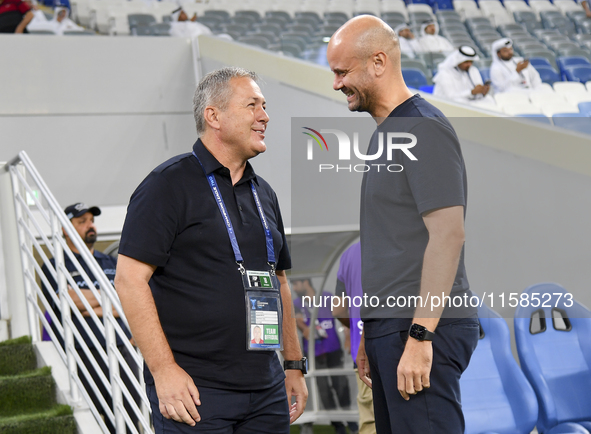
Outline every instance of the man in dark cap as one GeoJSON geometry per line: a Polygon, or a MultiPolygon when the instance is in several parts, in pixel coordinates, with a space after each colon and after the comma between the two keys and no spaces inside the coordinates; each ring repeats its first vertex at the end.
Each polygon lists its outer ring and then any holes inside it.
{"type": "MultiPolygon", "coordinates": [[[[114,283],[117,259],[94,249],[94,245],[97,239],[97,230],[93,219],[101,214],[100,208],[82,203],[76,203],[65,208],[64,212],[102,270],[113,285],[114,283]]],[[[64,265],[77,285],[80,294],[84,296],[97,316],[102,319],[103,313],[101,304],[96,298],[83,277],[70,259],[68,254],[64,251],[64,265]]],[[[81,313],[100,344],[105,348],[105,340],[79,295],[77,291],[68,284],[68,293],[81,313]]],[[[111,395],[104,385],[94,367],[83,350],[81,344],[76,340],[75,346],[81,358],[93,379],[103,398],[111,407],[111,395]]],[[[72,313],[72,320],[105,376],[109,379],[109,371],[93,342],[76,316],[72,313]]],[[[79,376],[99,413],[105,415],[104,420],[110,432],[115,432],[115,428],[109,419],[104,413],[101,402],[96,393],[95,388],[91,387],[84,374],[79,369],[79,376]]],[[[99,283],[80,253],[68,235],[64,232],[67,245],[96,288],[99,288],[99,283]]],[[[117,346],[130,367],[135,367],[132,356],[123,344],[121,338],[117,337],[117,346]]],[[[54,302],[47,288],[43,284],[43,290],[47,299],[58,318],[61,322],[61,310],[54,302]]],[[[58,293],[58,285],[46,264],[41,268],[54,291],[58,293]]],[[[129,340],[131,335],[118,313],[113,309],[113,314],[129,340]]],[[[122,369],[121,376],[133,395],[137,395],[130,386],[131,383],[122,369]]],[[[53,330],[61,341],[61,337],[56,327],[52,324],[53,330]]],[[[50,262],[55,269],[55,259],[51,258],[50,262]]],[[[134,422],[136,417],[129,411],[134,422]]],[[[126,400],[125,405],[130,408],[126,400]]]]}

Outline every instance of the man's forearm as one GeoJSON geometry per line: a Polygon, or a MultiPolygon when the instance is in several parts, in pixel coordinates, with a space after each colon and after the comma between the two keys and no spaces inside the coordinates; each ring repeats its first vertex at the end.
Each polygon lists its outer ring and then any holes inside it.
{"type": "Polygon", "coordinates": [[[16,28],[14,33],[23,33],[26,27],[32,20],[34,16],[33,12],[32,11],[28,11],[24,16],[22,20],[16,28]]]}
{"type": "Polygon", "coordinates": [[[291,294],[284,271],[277,271],[277,275],[281,285],[281,295],[283,310],[283,338],[284,350],[281,352],[285,360],[299,360],[302,358],[302,354],[297,333],[295,315],[291,294]]]}
{"type": "MultiPolygon", "coordinates": [[[[464,242],[463,222],[456,224],[455,229],[447,230],[444,224],[434,224],[435,228],[430,231],[430,237],[424,255],[421,279],[420,296],[423,303],[416,308],[413,321],[424,326],[431,331],[435,330],[444,308],[443,297],[450,294],[457,272],[461,253],[464,242]],[[431,300],[426,298],[436,296],[441,298],[441,302],[438,307],[433,307],[431,300]]],[[[457,215],[461,210],[457,209],[456,218],[463,218],[457,215]]]]}
{"type": "Polygon", "coordinates": [[[123,260],[119,260],[115,282],[115,286],[122,304],[123,309],[128,320],[132,335],[144,358],[150,370],[154,374],[161,369],[175,364],[175,360],[162,328],[148,281],[136,276],[133,267],[128,266],[129,257],[123,260]]]}

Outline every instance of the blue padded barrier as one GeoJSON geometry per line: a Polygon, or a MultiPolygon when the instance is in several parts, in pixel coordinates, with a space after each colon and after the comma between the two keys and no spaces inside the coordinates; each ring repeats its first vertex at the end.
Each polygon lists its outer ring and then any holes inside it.
{"type": "Polygon", "coordinates": [[[537,429],[542,434],[554,434],[570,432],[582,433],[589,432],[583,427],[591,425],[591,312],[584,306],[572,299],[572,306],[567,291],[556,283],[541,283],[528,288],[523,292],[529,301],[517,307],[514,320],[517,349],[522,368],[534,389],[538,398],[539,410],[537,429]]]}

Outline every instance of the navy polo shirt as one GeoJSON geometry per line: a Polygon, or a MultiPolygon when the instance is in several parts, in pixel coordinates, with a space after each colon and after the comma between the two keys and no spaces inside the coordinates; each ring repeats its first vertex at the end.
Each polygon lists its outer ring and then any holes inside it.
{"type": "MultiPolygon", "coordinates": [[[[103,271],[113,286],[114,282],[116,267],[116,258],[95,250],[93,255],[99,266],[103,271]]],[[[81,289],[90,289],[86,282],[77,270],[67,254],[64,254],[64,265],[77,285],[81,289]]],[[[89,348],[96,347],[76,317],[72,314],[72,319],[76,327],[89,348]]],[[[86,322],[96,337],[99,343],[105,348],[105,341],[94,321],[89,317],[85,317],[86,322]]],[[[99,283],[80,254],[73,253],[75,257],[93,282],[95,287],[99,287],[99,283]]],[[[46,265],[43,265],[42,270],[47,278],[54,291],[57,293],[57,283],[49,271],[46,265]]],[[[44,284],[42,287],[43,291],[50,304],[61,322],[61,314],[47,290],[44,284]]],[[[131,335],[124,323],[122,319],[118,318],[117,321],[129,339],[131,335]]],[[[124,345],[121,340],[117,335],[117,345],[124,345]]],[[[50,261],[55,268],[55,261],[52,257],[50,261]]],[[[81,348],[76,339],[75,348],[81,348]]]]}
{"type": "MultiPolygon", "coordinates": [[[[384,165],[399,164],[404,170],[370,170],[364,174],[361,190],[360,234],[362,258],[362,286],[365,293],[380,299],[374,306],[362,305],[361,312],[366,337],[374,338],[409,328],[415,311],[412,299],[420,294],[420,288],[423,259],[429,238],[429,234],[422,217],[426,212],[444,207],[463,206],[465,211],[467,200],[467,182],[465,166],[458,138],[452,126],[443,113],[419,96],[415,95],[396,107],[378,127],[371,139],[367,155],[375,155],[379,148],[379,133],[386,143],[388,132],[412,133],[417,139],[416,145],[409,150],[415,160],[398,148],[392,151],[390,161],[387,152],[382,152],[381,157],[371,162],[384,165]]],[[[463,248],[450,296],[460,303],[444,309],[439,325],[455,321],[459,318],[476,317],[476,309],[465,303],[464,295],[471,296],[464,263],[463,248]]]]}
{"type": "MultiPolygon", "coordinates": [[[[250,181],[254,182],[271,229],[278,270],[291,269],[291,262],[276,194],[267,182],[256,174],[248,161],[242,179],[233,186],[229,170],[221,165],[198,139],[193,148],[204,168],[191,153],[176,156],[154,169],[132,194],[121,238],[119,253],[157,267],[149,283],[151,288],[161,324],[176,361],[194,380],[197,386],[239,390],[253,390],[271,387],[284,379],[284,374],[274,351],[247,351],[245,296],[242,281],[224,222],[203,170],[214,174],[234,228],[246,269],[269,270],[264,232],[251,190],[250,181]]],[[[146,367],[146,382],[152,380],[146,367]]]]}

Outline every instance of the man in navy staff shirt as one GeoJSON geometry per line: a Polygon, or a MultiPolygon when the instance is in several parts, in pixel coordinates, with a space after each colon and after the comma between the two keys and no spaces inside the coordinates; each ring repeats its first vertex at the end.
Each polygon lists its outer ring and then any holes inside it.
{"type": "Polygon", "coordinates": [[[378,124],[366,154],[376,157],[375,166],[393,164],[404,169],[397,172],[372,170],[364,173],[361,190],[360,232],[362,267],[362,288],[369,298],[380,301],[360,307],[364,328],[357,355],[357,363],[361,379],[373,389],[376,428],[378,433],[433,434],[457,434],[465,431],[460,398],[459,379],[468,364],[479,337],[479,326],[476,311],[461,300],[471,296],[463,260],[464,217],[467,195],[466,172],[458,138],[452,126],[440,111],[407,88],[402,75],[398,38],[390,27],[379,18],[363,15],[349,20],[332,37],[327,48],[327,58],[334,75],[333,89],[346,94],[349,111],[367,111],[378,124]],[[431,296],[450,296],[461,303],[444,309],[431,296]],[[415,142],[391,142],[392,133],[414,137],[415,142]],[[383,152],[383,138],[388,141],[389,152],[383,152]]]}
{"type": "MultiPolygon", "coordinates": [[[[238,68],[224,68],[207,74],[198,85],[194,98],[194,113],[199,137],[191,152],[174,157],[155,168],[132,194],[120,243],[116,287],[135,339],[145,359],[146,390],[152,407],[153,421],[156,433],[289,433],[289,424],[303,413],[308,396],[303,375],[306,369],[298,340],[290,292],[284,270],[292,267],[277,198],[269,184],[256,174],[248,160],[267,150],[264,139],[269,118],[265,110],[266,104],[255,73],[238,68]],[[253,270],[254,276],[277,276],[276,291],[282,298],[275,311],[264,313],[284,319],[273,327],[282,329],[285,376],[274,350],[264,350],[272,333],[263,335],[264,344],[252,346],[250,303],[244,302],[249,280],[247,270],[253,270]]],[[[271,307],[270,296],[259,304],[271,307]]]]}
{"type": "MultiPolygon", "coordinates": [[[[76,203],[65,208],[64,212],[111,283],[114,284],[117,263],[117,259],[94,249],[94,245],[98,236],[94,218],[102,213],[100,208],[82,203],[76,203]]],[[[89,305],[99,318],[103,318],[103,312],[101,304],[96,298],[83,277],[78,271],[68,255],[64,253],[64,265],[77,285],[81,294],[85,297],[89,305]]],[[[111,393],[107,389],[80,344],[76,341],[75,346],[82,360],[107,404],[112,407],[111,393]]],[[[99,330],[76,291],[68,284],[68,293],[81,313],[100,344],[105,348],[106,344],[103,335],[99,330]]],[[[73,322],[105,376],[109,379],[109,369],[91,339],[87,334],[75,315],[71,315],[73,322]]],[[[79,376],[92,401],[100,414],[104,416],[105,423],[110,432],[115,432],[115,427],[106,414],[94,389],[87,380],[84,374],[79,369],[79,376]]],[[[99,283],[69,237],[65,234],[66,243],[96,288],[100,287],[99,283]]],[[[117,343],[119,350],[129,365],[135,372],[137,364],[118,336],[117,343]]],[[[48,267],[43,265],[42,270],[54,291],[58,292],[58,285],[48,267]]],[[[61,314],[59,309],[48,292],[47,288],[43,284],[43,292],[61,322],[61,314]]],[[[139,399],[123,369],[120,370],[122,378],[137,402],[139,399]]],[[[113,314],[124,332],[130,337],[130,333],[116,310],[113,308],[113,314]]],[[[137,419],[126,400],[125,404],[130,416],[135,423],[137,419]]],[[[57,332],[57,328],[52,325],[54,331],[58,336],[62,345],[61,337],[57,332]]],[[[55,268],[55,261],[53,257],[50,261],[55,268]]]]}

